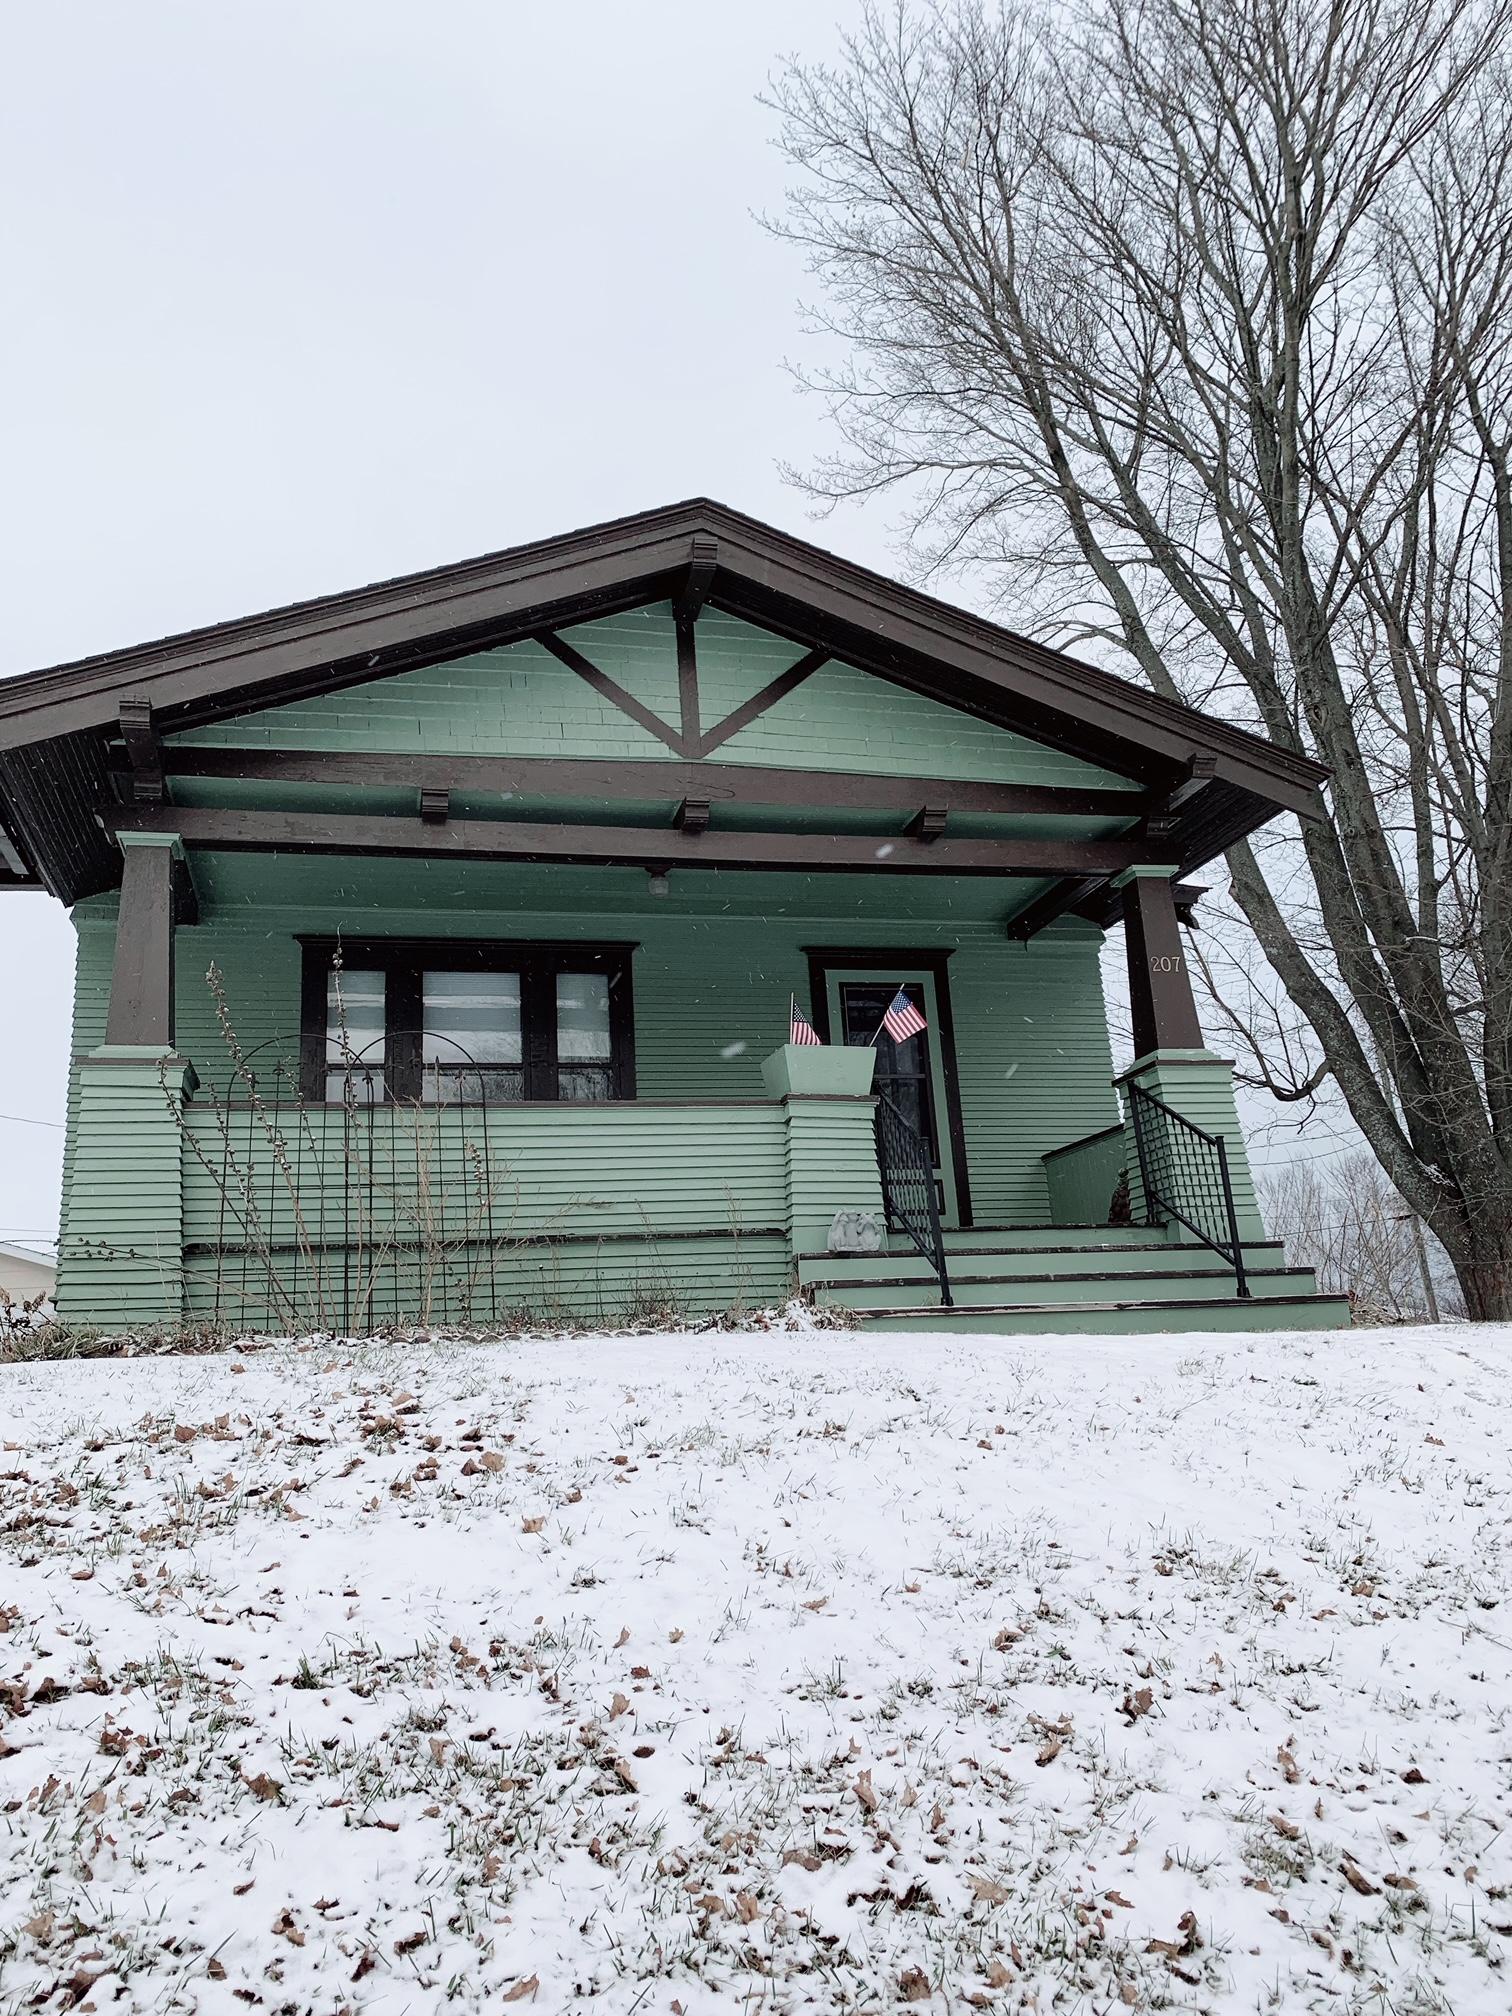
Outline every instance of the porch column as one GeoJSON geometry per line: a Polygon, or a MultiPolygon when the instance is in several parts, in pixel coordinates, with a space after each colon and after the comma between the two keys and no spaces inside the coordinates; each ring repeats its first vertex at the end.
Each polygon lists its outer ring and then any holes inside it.
{"type": "MultiPolygon", "coordinates": [[[[1135,1084],[1225,1144],[1239,1234],[1244,1241],[1263,1239],[1264,1231],[1233,1091],[1232,1063],[1205,1048],[1173,897],[1172,866],[1136,866],[1118,877],[1113,885],[1123,890],[1135,1062],[1120,1082],[1135,1084]]],[[[1140,1222],[1147,1212],[1131,1113],[1126,1120],[1126,1158],[1132,1215],[1140,1222]]],[[[1168,1230],[1175,1241],[1189,1236],[1173,1223],[1168,1230]]]]}
{"type": "Polygon", "coordinates": [[[1160,1050],[1202,1050],[1203,1040],[1172,891],[1173,866],[1137,866],[1116,877],[1113,887],[1122,890],[1135,1058],[1160,1050]]]}
{"type": "Polygon", "coordinates": [[[174,1041],[174,939],[177,907],[188,876],[183,845],[177,833],[123,832],[117,835],[124,857],[110,1000],[105,1034],[107,1047],[172,1050],[174,1041]]]}
{"type": "Polygon", "coordinates": [[[107,1330],[175,1331],[184,1317],[182,1141],[178,1116],[195,1083],[192,1067],[174,1052],[173,960],[176,923],[193,920],[192,893],[181,841],[175,834],[120,834],[125,859],[104,1044],[78,1058],[58,1266],[57,1307],[63,1321],[107,1330]]]}

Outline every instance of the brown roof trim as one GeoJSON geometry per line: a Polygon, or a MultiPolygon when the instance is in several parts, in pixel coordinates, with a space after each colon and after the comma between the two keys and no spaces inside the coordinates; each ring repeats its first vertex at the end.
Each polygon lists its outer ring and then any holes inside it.
{"type": "Polygon", "coordinates": [[[122,696],[141,694],[161,713],[202,719],[271,702],[295,681],[306,690],[421,663],[426,647],[465,652],[469,637],[524,635],[576,610],[586,617],[669,593],[686,573],[694,534],[716,538],[719,553],[710,598],[718,606],[812,635],[817,625],[845,636],[845,655],[869,659],[868,669],[934,687],[960,705],[1010,699],[1077,724],[1093,715],[1104,734],[1177,765],[1198,749],[1216,754],[1224,780],[1290,809],[1305,810],[1327,773],[1320,765],[839,557],[707,499],[694,499],[481,557],[63,664],[0,683],[0,749],[113,723],[122,696]],[[951,673],[968,682],[970,691],[951,693],[951,673]]]}

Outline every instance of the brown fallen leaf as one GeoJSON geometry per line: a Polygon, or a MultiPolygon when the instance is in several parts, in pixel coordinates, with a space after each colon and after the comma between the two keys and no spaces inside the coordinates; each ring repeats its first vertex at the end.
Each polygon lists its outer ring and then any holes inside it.
{"type": "Polygon", "coordinates": [[[626,1713],[631,1705],[627,1697],[621,1692],[615,1691],[612,1698],[609,1714],[611,1720],[616,1719],[626,1713]]]}
{"type": "Polygon", "coordinates": [[[1363,1896],[1372,1896],[1380,1894],[1380,1887],[1374,1883],[1347,1858],[1342,1861],[1341,1868],[1346,1881],[1355,1892],[1363,1896]]]}
{"type": "Polygon", "coordinates": [[[871,1771],[868,1769],[860,1772],[853,1788],[858,1801],[866,1812],[873,1813],[878,1809],[879,1798],[872,1784],[871,1771]]]}
{"type": "Polygon", "coordinates": [[[528,1977],[524,1977],[503,1993],[499,2000],[506,2003],[518,2002],[528,1997],[533,1997],[539,1990],[539,1977],[533,1973],[528,1977]]]}
{"type": "Polygon", "coordinates": [[[976,1871],[967,1870],[966,1875],[973,1891],[975,1900],[984,1902],[994,1906],[1009,1902],[1011,1892],[995,1880],[976,1871]]]}
{"type": "Polygon", "coordinates": [[[628,1627],[622,1627],[618,1636],[615,1641],[615,1649],[620,1649],[629,1641],[631,1633],[628,1627]]]}
{"type": "Polygon", "coordinates": [[[1035,1760],[1036,1766],[1046,1767],[1057,1758],[1062,1748],[1062,1739],[1057,1735],[1051,1735],[1036,1754],[1035,1760]]]}
{"type": "Polygon", "coordinates": [[[818,1871],[822,1867],[821,1858],[811,1852],[791,1848],[784,1851],[782,1858],[782,1866],[796,1865],[811,1873],[818,1871]]]}
{"type": "Polygon", "coordinates": [[[532,1518],[526,1517],[522,1522],[522,1531],[526,1534],[538,1534],[543,1531],[546,1518],[542,1515],[532,1518]]]}
{"type": "Polygon", "coordinates": [[[1279,1814],[1271,1814],[1270,1819],[1271,1826],[1287,1840],[1299,1840],[1302,1831],[1300,1826],[1279,1814]]]}
{"type": "Polygon", "coordinates": [[[1000,1958],[994,1957],[989,1963],[986,1970],[986,1977],[989,1987],[1003,1987],[1011,1984],[1016,1977],[1012,1971],[1000,1958]]]}
{"type": "Polygon", "coordinates": [[[1399,1775],[1402,1782],[1411,1785],[1420,1785],[1429,1782],[1418,1767],[1414,1766],[1402,1771],[1399,1775]]]}
{"type": "Polygon", "coordinates": [[[282,1783],[265,1773],[258,1773],[249,1777],[243,1770],[243,1784],[258,1797],[271,1803],[282,1803],[282,1783]]]}
{"type": "Polygon", "coordinates": [[[1153,1690],[1147,1685],[1132,1693],[1126,1689],[1121,1710],[1131,1727],[1139,1719],[1151,1712],[1154,1704],[1153,1690]]]}
{"type": "Polygon", "coordinates": [[[928,2001],[931,1997],[932,1991],[928,1976],[918,1967],[910,1967],[900,1977],[897,1989],[901,2000],[909,2002],[928,2001]]]}
{"type": "Polygon", "coordinates": [[[753,1893],[742,1891],[736,1894],[735,1903],[736,1916],[741,1923],[749,1924],[755,1922],[761,1913],[758,1899],[753,1893]]]}

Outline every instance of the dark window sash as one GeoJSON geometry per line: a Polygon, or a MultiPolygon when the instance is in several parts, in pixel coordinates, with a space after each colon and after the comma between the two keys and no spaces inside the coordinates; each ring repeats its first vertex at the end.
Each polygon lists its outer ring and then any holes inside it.
{"type": "Polygon", "coordinates": [[[385,973],[385,1098],[391,1101],[419,1101],[425,1088],[422,1046],[425,971],[511,971],[520,973],[524,1100],[559,1102],[556,978],[562,972],[604,972],[608,980],[611,1098],[622,1102],[636,1097],[631,944],[563,941],[339,940],[322,936],[302,936],[301,1025],[301,1088],[308,1102],[326,1104],[327,977],[338,948],[346,971],[381,970],[385,973]]]}

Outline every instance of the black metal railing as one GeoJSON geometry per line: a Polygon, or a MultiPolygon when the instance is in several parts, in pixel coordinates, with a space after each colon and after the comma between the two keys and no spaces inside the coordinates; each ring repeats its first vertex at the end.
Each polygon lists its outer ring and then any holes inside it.
{"type": "Polygon", "coordinates": [[[905,1232],[938,1277],[942,1307],[952,1305],[934,1169],[927,1141],[886,1094],[878,1091],[875,1118],[878,1161],[887,1223],[905,1232]]]}
{"type": "Polygon", "coordinates": [[[1225,1144],[1221,1138],[1202,1129],[1154,1095],[1131,1083],[1127,1086],[1147,1223],[1157,1224],[1165,1217],[1172,1218],[1233,1267],[1238,1297],[1250,1296],[1225,1144]]]}

